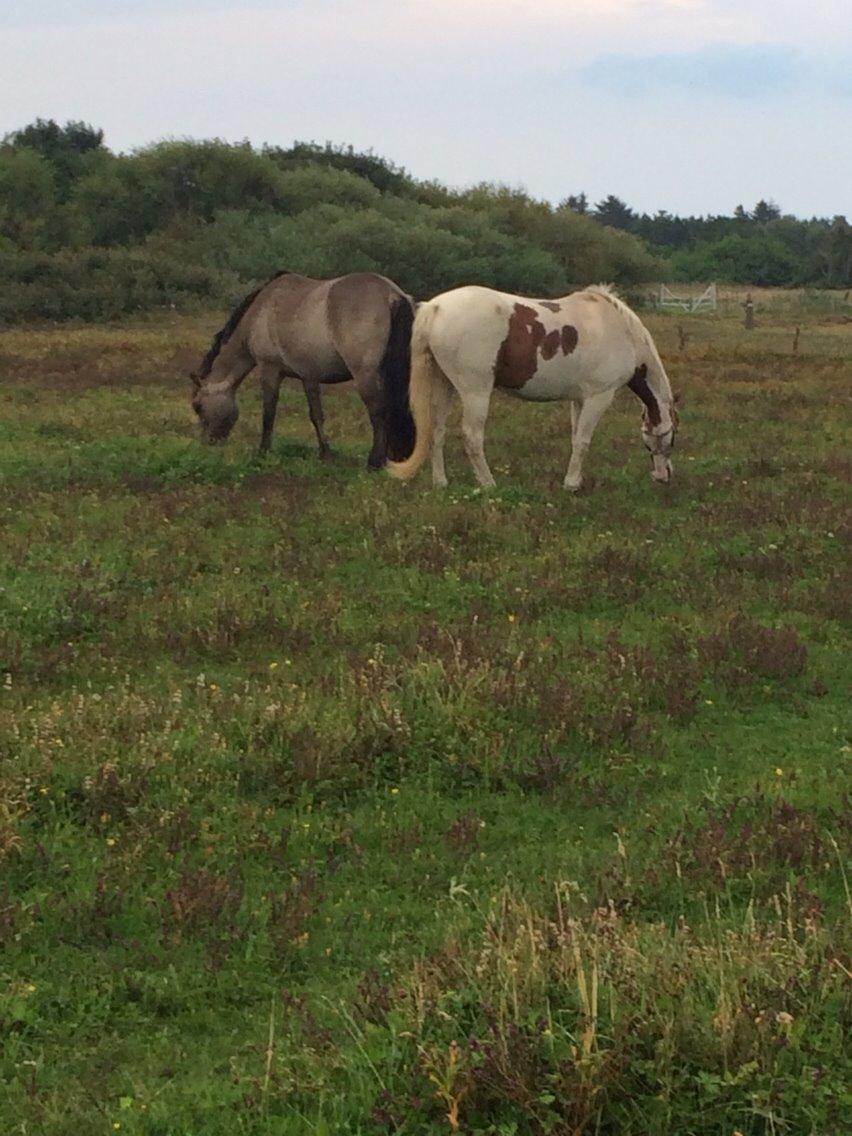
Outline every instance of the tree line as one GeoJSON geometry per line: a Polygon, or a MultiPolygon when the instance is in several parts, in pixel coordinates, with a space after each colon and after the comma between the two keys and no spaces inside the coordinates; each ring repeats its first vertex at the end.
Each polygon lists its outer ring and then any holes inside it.
{"type": "Polygon", "coordinates": [[[593,280],[613,281],[629,292],[658,279],[717,279],[779,285],[846,286],[852,284],[852,231],[844,218],[796,220],[763,201],[753,211],[737,210],[732,217],[687,218],[639,215],[614,196],[591,208],[584,194],[569,196],[557,205],[536,200],[523,191],[487,184],[461,190],[414,178],[387,159],[349,147],[300,142],[287,148],[208,140],[164,141],[128,154],[115,154],[105,145],[103,132],[85,123],[39,120],[6,136],[0,147],[0,319],[7,323],[32,319],[104,319],[151,308],[228,302],[281,267],[318,276],[373,270],[388,274],[417,297],[472,281],[523,294],[556,295],[593,280]]]}

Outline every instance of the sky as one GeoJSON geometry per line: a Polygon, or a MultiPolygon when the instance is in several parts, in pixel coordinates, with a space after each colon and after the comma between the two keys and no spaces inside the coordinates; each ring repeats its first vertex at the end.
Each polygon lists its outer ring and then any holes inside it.
{"type": "Polygon", "coordinates": [[[348,143],[390,158],[416,176],[462,186],[486,180],[520,187],[555,202],[584,190],[593,202],[612,192],[642,212],[725,213],[767,197],[797,216],[846,214],[852,220],[852,0],[486,0],[107,0],[0,0],[0,135],[40,117],[83,120],[104,129],[108,146],[124,152],[166,137],[216,137],[288,146],[295,140],[348,143]]]}

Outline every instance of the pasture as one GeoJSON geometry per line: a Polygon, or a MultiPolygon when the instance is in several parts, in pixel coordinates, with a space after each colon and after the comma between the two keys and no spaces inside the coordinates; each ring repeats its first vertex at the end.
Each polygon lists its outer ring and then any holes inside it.
{"type": "Polygon", "coordinates": [[[849,849],[848,413],[852,328],[815,313],[791,319],[766,312],[750,334],[733,317],[647,317],[682,405],[673,484],[655,487],[638,434],[640,404],[625,390],[601,421],[585,466],[594,488],[575,497],[560,489],[569,454],[570,410],[494,398],[486,446],[498,489],[475,491],[453,417],[447,439],[449,489],[433,491],[426,469],[408,486],[362,469],[370,438],[364,406],[344,388],[323,392],[334,461],[320,463],[301,390],[285,386],[272,453],[259,459],[260,403],[252,377],[241,392],[242,416],[227,447],[203,449],[194,438],[185,374],[207,347],[222,313],[101,327],[3,331],[0,340],[0,1131],[30,1136],[439,1133],[748,1136],[848,1132],[849,896],[843,865],[849,849]]]}

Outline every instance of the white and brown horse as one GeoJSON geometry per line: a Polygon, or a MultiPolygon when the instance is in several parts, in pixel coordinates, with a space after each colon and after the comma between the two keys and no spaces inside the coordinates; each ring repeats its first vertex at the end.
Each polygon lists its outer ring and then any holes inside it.
{"type": "Polygon", "coordinates": [[[257,366],[262,390],[263,408],[261,452],[270,448],[281,382],[286,377],[295,377],[303,383],[322,458],[331,451],[324,430],[320,385],[351,380],[366,405],[374,434],[367,467],[379,469],[388,457],[400,457],[412,451],[413,435],[408,396],[411,330],[414,316],[412,299],[388,278],[372,273],[357,273],[330,280],[317,280],[282,271],[243,299],[217,334],[194,380],[192,404],[205,441],[225,441],[239,416],[235,393],[246,376],[257,366]]]}
{"type": "Polygon", "coordinates": [[[652,457],[652,478],[666,483],[673,473],[670,458],[677,421],[670,384],[652,338],[637,316],[606,286],[591,287],[556,300],[529,299],[469,285],[442,294],[418,307],[412,334],[410,400],[417,436],[407,460],[389,464],[391,475],[405,480],[414,475],[431,451],[434,484],[445,487],[444,442],[447,417],[455,391],[461,397],[464,444],[479,486],[492,487],[495,483],[484,454],[484,431],[492,392],[496,386],[519,398],[535,401],[571,401],[572,449],[564,487],[576,491],[582,486],[582,463],[599,419],[621,387],[628,386],[644,403],[641,434],[652,457]]]}

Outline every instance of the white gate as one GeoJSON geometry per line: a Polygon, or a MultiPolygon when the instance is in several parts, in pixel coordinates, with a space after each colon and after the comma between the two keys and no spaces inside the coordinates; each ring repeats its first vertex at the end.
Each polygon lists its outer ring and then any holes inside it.
{"type": "Polygon", "coordinates": [[[677,308],[688,312],[709,311],[715,312],[717,308],[717,290],[716,283],[711,283],[702,294],[696,297],[680,296],[676,295],[665,285],[661,283],[658,303],[660,308],[677,308]]]}

